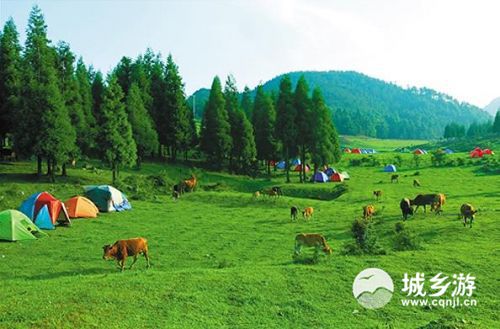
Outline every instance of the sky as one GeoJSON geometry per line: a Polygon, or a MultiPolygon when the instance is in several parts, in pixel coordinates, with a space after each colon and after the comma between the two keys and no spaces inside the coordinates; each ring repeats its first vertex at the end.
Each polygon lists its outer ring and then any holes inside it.
{"type": "Polygon", "coordinates": [[[234,76],[240,89],[247,85],[251,88],[283,73],[302,70],[353,70],[403,86],[428,87],[448,94],[459,100],[483,107],[500,95],[500,49],[498,17],[500,13],[500,0],[332,0],[328,1],[302,0],[186,0],[182,1],[156,0],[0,0],[0,22],[3,26],[9,17],[13,18],[20,34],[20,40],[24,44],[27,21],[32,6],[37,3],[43,11],[48,28],[49,39],[55,44],[60,40],[66,41],[77,55],[82,56],[85,62],[106,73],[116,65],[122,56],[136,57],[149,47],[165,56],[171,53],[182,75],[187,96],[202,87],[210,87],[213,77],[217,75],[224,81],[229,73],[234,76]]]}

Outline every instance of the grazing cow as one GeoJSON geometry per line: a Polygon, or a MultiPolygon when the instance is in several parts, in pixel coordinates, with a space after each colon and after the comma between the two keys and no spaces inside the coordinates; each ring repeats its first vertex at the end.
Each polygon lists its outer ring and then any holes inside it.
{"type": "Polygon", "coordinates": [[[403,198],[400,203],[400,208],[402,212],[403,218],[405,220],[407,220],[408,215],[413,215],[414,212],[409,199],[407,198],[403,198]]]}
{"type": "Polygon", "coordinates": [[[418,179],[414,179],[413,182],[413,187],[420,187],[421,185],[421,184],[418,179]]]}
{"type": "Polygon", "coordinates": [[[304,220],[310,220],[308,219],[312,218],[314,211],[313,207],[306,207],[302,212],[302,213],[304,220]]]}
{"type": "Polygon", "coordinates": [[[253,193],[253,197],[254,199],[258,199],[261,195],[260,191],[257,191],[253,193]]]}
{"type": "Polygon", "coordinates": [[[183,194],[184,192],[184,182],[180,182],[180,183],[174,185],[173,188],[173,192],[177,192],[178,197],[179,196],[183,194]]]}
{"type": "Polygon", "coordinates": [[[277,186],[272,187],[272,190],[276,192],[278,196],[278,197],[283,195],[283,193],[281,187],[277,186]]]}
{"type": "Polygon", "coordinates": [[[268,189],[270,190],[266,190],[264,191],[267,196],[270,197],[277,197],[279,196],[277,192],[272,189],[268,189]]]}
{"type": "Polygon", "coordinates": [[[373,194],[376,198],[377,200],[377,202],[382,195],[382,191],[380,190],[376,190],[378,191],[373,191],[373,194]]]}
{"type": "Polygon", "coordinates": [[[130,266],[130,270],[135,263],[137,259],[137,255],[143,254],[147,262],[147,268],[151,267],[150,266],[147,241],[146,239],[140,237],[126,240],[120,240],[116,241],[113,245],[107,245],[103,246],[104,253],[103,258],[104,260],[116,259],[122,272],[124,269],[125,263],[128,256],[132,256],[134,258],[133,262],[130,266]]]}
{"type": "Polygon", "coordinates": [[[431,211],[435,211],[437,213],[435,214],[440,214],[442,211],[442,207],[445,203],[446,200],[446,196],[444,194],[440,193],[438,194],[437,194],[435,199],[434,201],[431,205],[431,211]]]}
{"type": "Polygon", "coordinates": [[[297,220],[298,211],[299,211],[298,207],[294,206],[293,205],[290,209],[291,220],[297,220]]]}
{"type": "Polygon", "coordinates": [[[467,223],[467,219],[470,219],[469,224],[470,222],[470,228],[472,228],[472,224],[474,219],[474,216],[477,212],[472,205],[468,204],[463,204],[460,209],[461,215],[463,217],[463,221],[464,227],[465,227],[467,223]]]}
{"type": "Polygon", "coordinates": [[[375,211],[375,207],[372,205],[368,205],[363,207],[363,218],[366,219],[372,218],[375,211]]]}
{"type": "MultiPolygon", "coordinates": [[[[444,202],[438,194],[419,194],[412,200],[410,200],[410,204],[413,206],[417,206],[415,210],[415,214],[416,213],[419,207],[422,206],[424,207],[424,212],[426,212],[426,206],[429,205],[431,206],[431,210],[433,210],[437,208],[440,208],[444,202]],[[436,205],[433,206],[433,204],[436,204],[436,205]],[[439,204],[438,206],[437,204],[438,202],[439,204]]],[[[441,196],[444,198],[444,195],[441,196]]]]}
{"type": "Polygon", "coordinates": [[[399,182],[399,176],[398,174],[394,174],[392,175],[391,176],[391,183],[398,182],[399,182]]]}
{"type": "Polygon", "coordinates": [[[194,191],[197,185],[197,180],[194,174],[192,174],[190,178],[185,180],[184,181],[184,185],[188,191],[194,191]]]}
{"type": "Polygon", "coordinates": [[[173,189],[172,196],[173,200],[176,201],[177,201],[180,195],[179,196],[179,192],[178,192],[174,190],[173,189]]]}
{"type": "Polygon", "coordinates": [[[314,247],[317,253],[321,249],[324,253],[328,255],[332,254],[332,250],[326,241],[323,235],[319,234],[306,234],[302,233],[297,235],[295,239],[295,256],[299,255],[303,246],[310,247],[314,247]]]}

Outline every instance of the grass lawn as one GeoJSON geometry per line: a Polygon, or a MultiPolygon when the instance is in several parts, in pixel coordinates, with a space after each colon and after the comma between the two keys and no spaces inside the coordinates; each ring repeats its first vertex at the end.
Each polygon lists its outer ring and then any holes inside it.
{"type": "MultiPolygon", "coordinates": [[[[379,167],[348,167],[348,157],[337,166],[349,171],[352,179],[346,182],[348,192],[335,200],[330,197],[335,184],[285,184],[282,173],[271,179],[254,179],[197,170],[201,186],[195,193],[186,194],[176,203],[165,194],[144,198],[131,198],[133,211],[101,214],[97,219],[76,219],[71,227],[48,231],[49,237],[34,241],[0,242],[0,328],[343,328],[448,328],[435,323],[449,324],[449,328],[495,328],[499,322],[498,312],[500,177],[475,173],[476,166],[432,168],[425,161],[419,169],[420,189],[412,186],[415,170],[411,163],[411,155],[405,155],[405,162],[400,168],[400,183],[390,184],[389,174],[381,172],[379,167]],[[472,273],[476,278],[476,307],[447,308],[403,307],[399,301],[405,296],[401,279],[405,273],[425,272],[428,278],[436,274],[472,273]],[[420,212],[408,220],[407,225],[422,240],[422,250],[399,252],[393,250],[394,226],[401,218],[399,202],[402,197],[411,197],[424,192],[442,192],[448,196],[442,216],[420,212]],[[367,310],[360,306],[352,295],[352,281],[360,271],[369,267],[383,268],[394,280],[394,294],[390,303],[378,310],[367,310]],[[362,216],[362,206],[370,203],[376,206],[375,231],[379,241],[386,251],[386,255],[347,256],[340,254],[344,245],[352,241],[350,230],[353,220],[362,216]],[[152,267],[146,271],[144,258],[140,258],[133,269],[120,273],[115,263],[102,260],[102,246],[116,240],[143,236],[149,240],[152,267]],[[297,262],[292,259],[295,234],[304,232],[323,233],[335,251],[315,264],[309,261],[313,251],[307,249],[297,262]],[[457,217],[461,203],[467,202],[479,209],[473,229],[465,228],[457,217]],[[315,207],[315,214],[310,222],[291,222],[289,216],[290,205],[315,207]],[[282,185],[285,197],[276,200],[251,198],[252,192],[275,184],[282,185]],[[384,194],[378,203],[372,196],[372,191],[381,189],[384,194]]],[[[0,164],[0,210],[16,207],[32,192],[45,190],[64,200],[81,192],[83,185],[110,183],[110,172],[69,169],[69,178],[60,178],[56,185],[30,175],[35,168],[33,163],[17,163],[13,165],[0,164]]],[[[188,176],[189,168],[159,164],[144,164],[141,171],[129,170],[121,175],[149,175],[162,173],[173,181],[188,176]]],[[[151,191],[135,190],[134,195],[147,194],[151,191]]]]}

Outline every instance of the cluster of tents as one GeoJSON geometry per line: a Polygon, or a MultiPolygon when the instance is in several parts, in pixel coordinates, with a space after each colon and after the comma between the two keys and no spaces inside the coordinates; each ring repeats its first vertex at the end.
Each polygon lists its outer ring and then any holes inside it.
{"type": "MultiPolygon", "coordinates": [[[[300,159],[295,159],[290,162],[290,164],[292,168],[291,170],[295,172],[299,172],[302,171],[302,164],[300,159]]],[[[285,161],[278,161],[280,162],[271,161],[271,165],[278,169],[282,170],[286,169],[286,165],[285,161]]],[[[311,168],[307,163],[305,166],[305,172],[310,172],[311,168]]]]}
{"type": "Polygon", "coordinates": [[[351,179],[348,173],[344,171],[344,172],[339,173],[333,168],[328,168],[323,171],[319,171],[314,174],[311,178],[312,183],[313,182],[342,182],[345,180],[351,179]]]}
{"type": "Polygon", "coordinates": [[[481,158],[485,155],[493,155],[494,153],[492,150],[488,149],[482,149],[478,147],[475,148],[475,149],[470,152],[470,157],[473,158],[481,158]]]}
{"type": "Polygon", "coordinates": [[[364,154],[374,154],[378,152],[374,149],[355,148],[352,149],[348,148],[344,148],[344,153],[364,154]]]}
{"type": "Polygon", "coordinates": [[[40,230],[53,230],[58,225],[66,226],[71,224],[71,218],[96,218],[99,212],[104,212],[121,211],[131,209],[131,206],[125,195],[114,187],[107,185],[85,186],[85,196],[75,196],[64,202],[56,198],[47,192],[38,192],[33,194],[24,201],[22,203],[18,210],[11,209],[0,212],[0,240],[14,241],[25,240],[33,240],[40,236],[47,235],[40,230]]]}

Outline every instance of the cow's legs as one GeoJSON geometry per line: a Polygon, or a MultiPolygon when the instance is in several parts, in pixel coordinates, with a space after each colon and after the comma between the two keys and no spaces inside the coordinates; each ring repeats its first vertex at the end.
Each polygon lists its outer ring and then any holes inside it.
{"type": "Polygon", "coordinates": [[[297,243],[295,245],[295,255],[299,255],[301,252],[301,244],[297,243]]]}
{"type": "Polygon", "coordinates": [[[122,272],[124,271],[125,263],[125,258],[123,258],[120,262],[120,267],[122,272]]]}
{"type": "Polygon", "coordinates": [[[134,255],[133,257],[133,261],[129,268],[130,269],[132,269],[133,265],[136,263],[137,259],[137,255],[134,255]]]}

